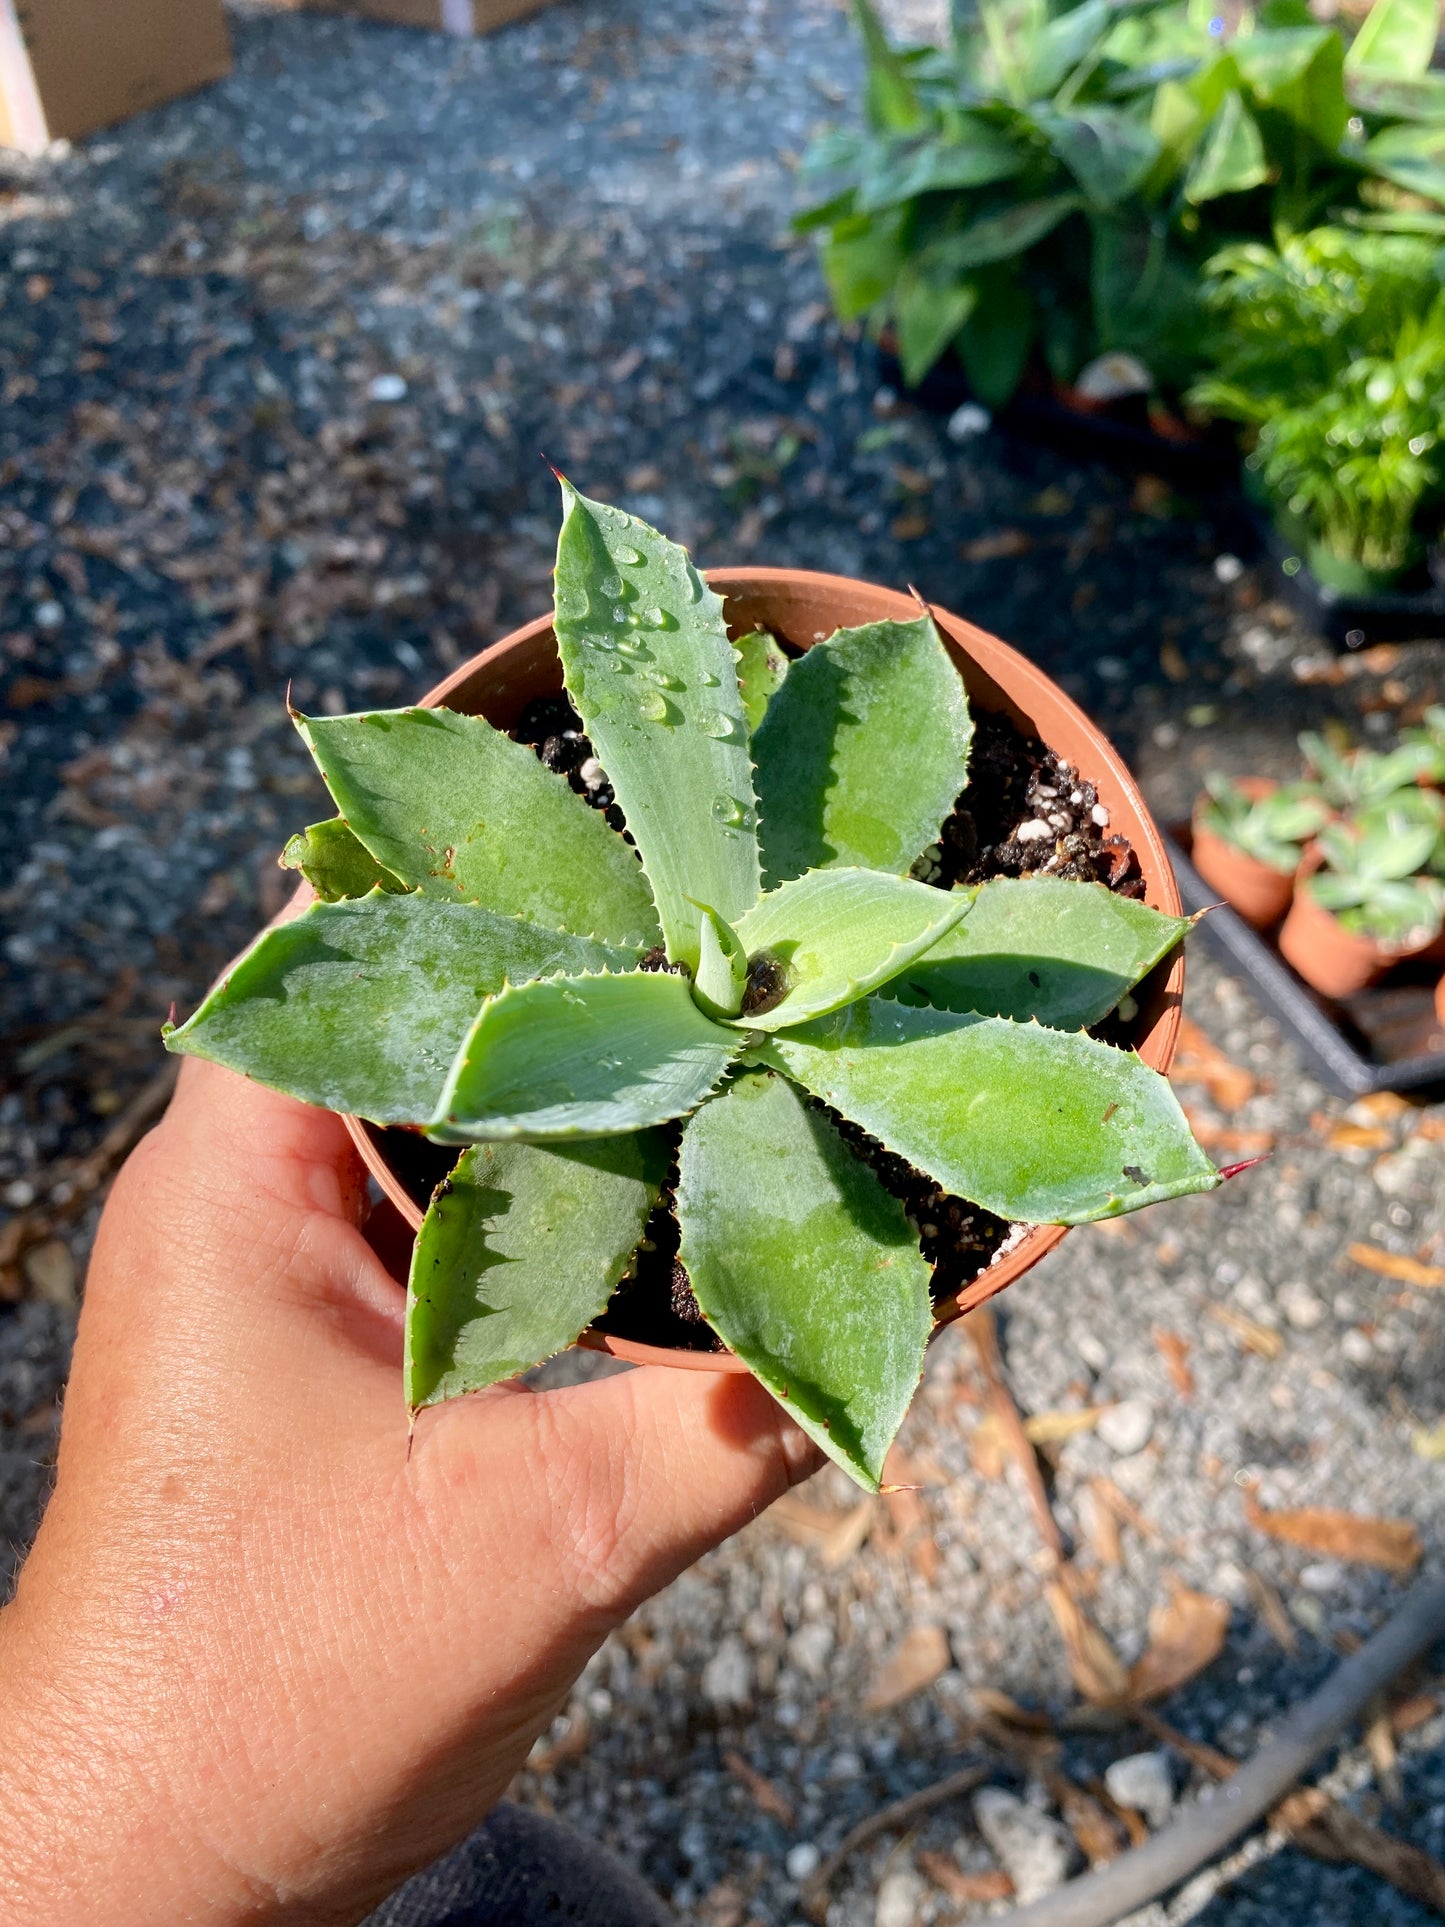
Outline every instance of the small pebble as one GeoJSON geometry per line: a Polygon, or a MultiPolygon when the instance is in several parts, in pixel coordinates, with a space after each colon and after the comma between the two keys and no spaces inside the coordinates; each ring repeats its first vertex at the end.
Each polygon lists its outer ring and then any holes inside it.
{"type": "Polygon", "coordinates": [[[1047,822],[1040,819],[1033,819],[1020,824],[1014,832],[1015,841],[1022,843],[1047,839],[1052,833],[1047,822]]]}
{"type": "Polygon", "coordinates": [[[1118,1456],[1125,1457],[1140,1451],[1147,1443],[1151,1435],[1154,1419],[1152,1407],[1145,1399],[1131,1397],[1106,1410],[1097,1422],[1096,1431],[1105,1445],[1118,1456]]]}
{"type": "Polygon", "coordinates": [[[408,388],[405,379],[397,373],[386,373],[374,377],[368,387],[368,396],[370,400],[380,403],[393,403],[401,401],[407,396],[408,388]]]}
{"type": "Polygon", "coordinates": [[[744,1707],[750,1702],[752,1694],[752,1665],[746,1649],[736,1635],[727,1635],[722,1639],[713,1655],[703,1668],[700,1682],[703,1696],[717,1708],[744,1707]]]}
{"type": "Polygon", "coordinates": [[[874,1918],[874,1927],[916,1927],[917,1915],[927,1889],[921,1877],[910,1867],[895,1869],[886,1875],[879,1887],[874,1918]]]}
{"type": "Polygon", "coordinates": [[[59,1239],[51,1239],[26,1252],[23,1264],[25,1276],[36,1299],[63,1309],[73,1309],[77,1300],[77,1273],[74,1259],[67,1245],[59,1239]]]}
{"type": "Polygon", "coordinates": [[[1017,1901],[1023,1906],[1060,1887],[1067,1876],[1075,1853],[1074,1839],[1062,1823],[1002,1788],[984,1787],[974,1796],[973,1811],[980,1833],[1014,1883],[1017,1901]]]}
{"type": "Polygon", "coordinates": [[[817,1846],[810,1842],[800,1842],[789,1849],[785,1858],[785,1869],[789,1878],[798,1883],[808,1880],[816,1871],[821,1861],[821,1853],[817,1846]]]}
{"type": "Polygon", "coordinates": [[[1215,557],[1213,567],[1216,580],[1225,586],[1230,585],[1239,580],[1243,573],[1243,564],[1239,558],[1228,552],[1215,557]]]}
{"type": "Polygon", "coordinates": [[[1280,1288],[1278,1295],[1279,1303],[1286,1319],[1292,1328],[1301,1332],[1316,1329],[1327,1315],[1327,1308],[1323,1302],[1307,1285],[1300,1281],[1291,1281],[1280,1288]]]}
{"type": "Polygon", "coordinates": [[[1340,1337],[1340,1349],[1342,1356],[1352,1365],[1365,1366],[1372,1364],[1375,1358],[1375,1349],[1369,1336],[1358,1328],[1351,1328],[1340,1337]]]}
{"type": "Polygon", "coordinates": [[[1165,1753],[1155,1750],[1131,1755],[1110,1764],[1105,1773],[1105,1783],[1111,1797],[1119,1804],[1140,1813],[1151,1828],[1156,1830],[1168,1820],[1174,1804],[1174,1789],[1169,1759],[1165,1753]]]}
{"type": "Polygon", "coordinates": [[[989,411],[976,403],[964,403],[954,410],[947,423],[947,433],[952,440],[962,443],[988,432],[992,425],[992,418],[989,411]]]}

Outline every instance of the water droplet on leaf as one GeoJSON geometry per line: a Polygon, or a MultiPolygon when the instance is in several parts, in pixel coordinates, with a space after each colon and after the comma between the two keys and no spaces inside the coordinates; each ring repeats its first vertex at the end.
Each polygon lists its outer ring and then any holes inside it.
{"type": "Polygon", "coordinates": [[[669,706],[666,699],[661,692],[644,695],[639,704],[640,712],[645,719],[656,722],[665,722],[669,716],[669,706]]]}
{"type": "Polygon", "coordinates": [[[699,718],[699,727],[707,736],[724,741],[731,739],[737,731],[734,719],[722,712],[704,712],[699,718]]]}

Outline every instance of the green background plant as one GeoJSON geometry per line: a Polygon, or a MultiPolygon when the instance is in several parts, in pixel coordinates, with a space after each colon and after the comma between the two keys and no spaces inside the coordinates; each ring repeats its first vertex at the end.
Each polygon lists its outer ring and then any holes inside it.
{"type": "Polygon", "coordinates": [[[1438,0],[1378,0],[1350,46],[1337,26],[1316,21],[1302,0],[1275,0],[1222,17],[1206,0],[1088,1],[1055,11],[1043,0],[979,0],[976,9],[958,9],[948,48],[892,48],[867,0],[853,0],[868,59],[863,128],[834,130],[812,146],[805,168],[825,191],[797,224],[823,233],[823,265],[840,315],[895,329],[905,380],[912,385],[952,346],[980,398],[994,406],[1010,397],[1036,346],[1055,379],[1068,381],[1101,349],[1137,353],[1161,385],[1180,385],[1198,366],[1203,341],[1197,291],[1201,266],[1228,241],[1279,239],[1315,225],[1333,209],[1364,216],[1445,198],[1445,79],[1427,73],[1439,19],[1438,0]]]}
{"type": "Polygon", "coordinates": [[[813,1101],[818,1097],[950,1190],[1015,1220],[1081,1223],[1218,1184],[1164,1078],[1074,1026],[1103,1015],[1183,933],[1183,923],[1085,884],[941,892],[908,876],[966,786],[971,725],[962,683],[929,617],[838,632],[783,670],[754,639],[741,653],[746,699],[720,601],[675,543],[565,484],[554,623],[566,686],[613,786],[632,841],[617,835],[537,759],[482,720],[420,709],[297,721],[343,815],[294,839],[285,853],[332,896],[263,936],[168,1041],[318,1103],[468,1147],[432,1200],[413,1258],[407,1329],[406,1394],[415,1406],[494,1382],[574,1341],[627,1270],[667,1171],[662,1125],[680,1126],[680,1244],[704,1316],[827,1451],[870,1490],[918,1379],[930,1324],[926,1267],[901,1207],[813,1101]],[[954,941],[977,914],[979,944],[954,941]]]}

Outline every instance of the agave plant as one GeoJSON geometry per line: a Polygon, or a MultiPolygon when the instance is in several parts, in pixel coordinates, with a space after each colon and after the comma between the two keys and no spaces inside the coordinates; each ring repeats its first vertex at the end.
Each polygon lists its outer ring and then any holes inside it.
{"type": "Polygon", "coordinates": [[[320,901],[262,936],[169,1041],[315,1103],[465,1147],[433,1198],[415,1247],[408,1300],[404,1385],[413,1409],[514,1375],[578,1339],[628,1272],[664,1183],[674,1182],[682,1261],[706,1321],[833,1458],[870,1490],[919,1378],[931,1324],[929,1270],[902,1207],[839,1128],[841,1117],[954,1193],[1015,1221],[1077,1224],[1218,1184],[1164,1078],[1088,1033],[1180,938],[1184,924],[1092,884],[1035,878],[943,891],[909,875],[965,788],[972,725],[964,687],[929,616],[840,631],[792,661],[761,635],[731,644],[721,603],[681,549],[623,512],[580,497],[565,484],[554,625],[565,681],[626,818],[621,835],[527,749],[482,720],[436,708],[296,720],[341,814],[294,839],[283,860],[307,874],[320,901]]]}
{"type": "Polygon", "coordinates": [[[1445,821],[1445,801],[1434,791],[1406,789],[1368,804],[1352,817],[1326,825],[1318,837],[1325,865],[1307,881],[1310,892],[1349,931],[1389,946],[1406,946],[1429,942],[1439,934],[1445,915],[1445,883],[1423,871],[1438,858],[1445,821]]]}
{"type": "Polygon", "coordinates": [[[1282,873],[1291,875],[1299,866],[1302,844],[1317,832],[1329,818],[1330,809],[1315,785],[1304,781],[1281,786],[1262,797],[1253,798],[1225,776],[1215,773],[1204,779],[1210,800],[1199,815],[1205,827],[1249,856],[1282,873]]]}

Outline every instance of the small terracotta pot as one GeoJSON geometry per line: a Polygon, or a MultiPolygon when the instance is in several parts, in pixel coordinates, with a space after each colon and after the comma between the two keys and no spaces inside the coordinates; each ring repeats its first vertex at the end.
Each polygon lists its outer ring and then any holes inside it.
{"type": "MultiPolygon", "coordinates": [[[[1289,910],[1298,869],[1284,873],[1241,850],[1205,826],[1201,818],[1210,799],[1206,792],[1196,801],[1192,826],[1192,862],[1202,878],[1251,926],[1261,930],[1278,922],[1289,910]]],[[[1253,802],[1271,794],[1278,786],[1274,780],[1261,777],[1243,777],[1236,786],[1253,802]]]]}
{"type": "Polygon", "coordinates": [[[1332,913],[1318,903],[1306,885],[1322,860],[1318,852],[1312,852],[1301,869],[1289,914],[1278,936],[1278,948],[1285,961],[1320,994],[1336,1000],[1347,997],[1378,981],[1399,962],[1426,954],[1432,945],[1391,946],[1347,930],[1332,913]]]}
{"type": "Polygon", "coordinates": [[[1433,1001],[1436,1019],[1440,1026],[1445,1030],[1445,975],[1436,984],[1433,1001]]]}
{"type": "MultiPolygon", "coordinates": [[[[1111,829],[1127,838],[1140,862],[1148,904],[1172,916],[1181,915],[1179,894],[1158,830],[1128,769],[1103,734],[1043,672],[1008,646],[945,610],[931,609],[976,709],[1003,713],[1026,732],[1040,738],[1092,782],[1110,815],[1111,829]]],[[[762,627],[803,651],[841,627],[917,618],[917,606],[908,595],[842,577],[781,569],[745,568],[707,572],[710,585],[725,597],[727,618],[734,636],[762,627]]],[[[562,676],[550,617],[541,617],[506,637],[456,670],[422,699],[423,703],[486,716],[496,727],[511,729],[532,699],[562,692],[562,676]]],[[[1130,1028],[1130,1040],[1148,1066],[1163,1072],[1172,1061],[1180,1022],[1185,959],[1178,948],[1134,992],[1139,1011],[1130,1028]]],[[[420,1226],[428,1199],[428,1186],[406,1168],[415,1137],[350,1117],[345,1120],[372,1175],[412,1229],[420,1226]]],[[[934,1314],[939,1325],[950,1322],[1012,1283],[1062,1240],[1066,1226],[1039,1226],[934,1314]]],[[[739,1372],[747,1368],[731,1354],[664,1349],[589,1330],[579,1343],[629,1360],[717,1372],[739,1372]]]]}

